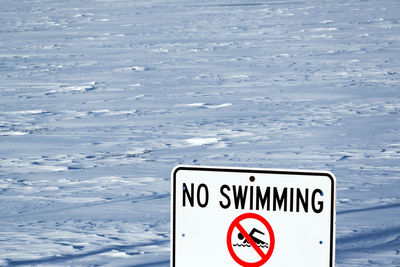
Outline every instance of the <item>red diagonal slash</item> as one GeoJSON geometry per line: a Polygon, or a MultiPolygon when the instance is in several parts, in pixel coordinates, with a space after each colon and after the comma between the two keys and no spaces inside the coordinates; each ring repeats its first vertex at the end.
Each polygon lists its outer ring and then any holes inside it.
{"type": "Polygon", "coordinates": [[[237,223],[234,225],[240,232],[256,251],[261,258],[263,259],[266,255],[258,246],[252,238],[240,224],[239,222],[235,222],[237,223]]]}

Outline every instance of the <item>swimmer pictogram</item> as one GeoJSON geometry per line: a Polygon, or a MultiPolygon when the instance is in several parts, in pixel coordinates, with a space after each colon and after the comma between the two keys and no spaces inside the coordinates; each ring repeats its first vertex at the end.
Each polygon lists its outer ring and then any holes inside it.
{"type": "Polygon", "coordinates": [[[227,237],[227,242],[228,250],[234,261],[242,266],[251,267],[259,267],[265,264],[270,258],[274,249],[275,243],[275,237],[271,226],[265,218],[260,215],[253,213],[246,213],[237,217],[231,224],[228,230],[227,237]]]}
{"type": "MultiPolygon", "coordinates": [[[[264,248],[268,248],[268,243],[254,236],[256,234],[265,235],[266,234],[256,228],[254,228],[250,231],[249,235],[253,241],[257,244],[258,247],[264,248]]],[[[239,240],[244,240],[242,241],[244,242],[240,243],[233,244],[234,248],[236,246],[241,247],[239,246],[246,247],[251,247],[251,245],[249,241],[245,238],[243,234],[239,232],[237,236],[239,240]]]]}

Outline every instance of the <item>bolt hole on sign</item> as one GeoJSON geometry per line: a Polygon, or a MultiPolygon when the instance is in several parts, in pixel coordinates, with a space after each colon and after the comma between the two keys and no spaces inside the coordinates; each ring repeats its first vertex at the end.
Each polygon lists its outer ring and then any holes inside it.
{"type": "Polygon", "coordinates": [[[172,189],[171,208],[171,267],[219,267],[238,266],[257,267],[261,266],[282,267],[292,266],[301,267],[334,267],[336,179],[332,173],[324,171],[236,168],[226,167],[176,166],[172,172],[171,185],[172,189]]]}

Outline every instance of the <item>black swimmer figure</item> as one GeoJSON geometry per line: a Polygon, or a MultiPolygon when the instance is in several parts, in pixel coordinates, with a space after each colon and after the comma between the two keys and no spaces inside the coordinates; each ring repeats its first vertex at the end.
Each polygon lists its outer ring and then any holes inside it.
{"type": "MultiPolygon", "coordinates": [[[[257,233],[264,235],[264,233],[255,228],[253,228],[250,233],[249,236],[250,234],[250,236],[256,244],[261,244],[261,245],[265,244],[265,242],[253,236],[256,232],[257,233]]],[[[249,243],[240,232],[238,235],[238,237],[241,241],[242,240],[244,239],[243,243],[249,243]]]]}

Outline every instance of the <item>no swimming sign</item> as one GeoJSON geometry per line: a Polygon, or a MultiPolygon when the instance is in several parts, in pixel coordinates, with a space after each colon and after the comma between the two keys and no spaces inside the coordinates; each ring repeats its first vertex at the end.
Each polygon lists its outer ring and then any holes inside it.
{"type": "Polygon", "coordinates": [[[221,167],[177,166],[172,173],[172,208],[171,267],[202,266],[247,266],[252,267],[267,266],[334,267],[335,227],[335,178],[330,172],[316,171],[302,171],[228,168],[221,167]]]}

